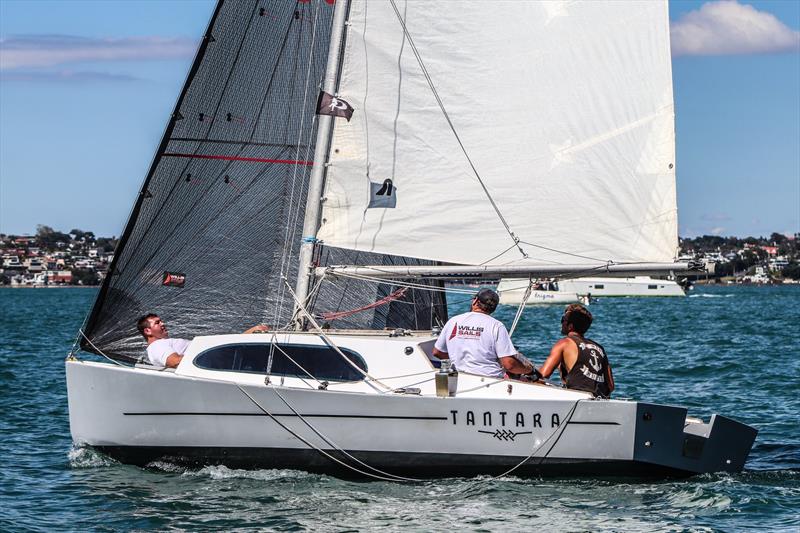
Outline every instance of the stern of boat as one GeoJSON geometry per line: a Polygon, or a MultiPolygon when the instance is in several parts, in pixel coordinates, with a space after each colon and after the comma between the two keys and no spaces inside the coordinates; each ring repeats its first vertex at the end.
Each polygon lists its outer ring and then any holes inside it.
{"type": "Polygon", "coordinates": [[[633,457],[634,461],[641,464],[654,464],[695,474],[715,472],[741,472],[757,435],[757,429],[721,415],[713,415],[708,423],[687,416],[686,408],[644,403],[639,402],[637,406],[637,416],[633,457]]]}

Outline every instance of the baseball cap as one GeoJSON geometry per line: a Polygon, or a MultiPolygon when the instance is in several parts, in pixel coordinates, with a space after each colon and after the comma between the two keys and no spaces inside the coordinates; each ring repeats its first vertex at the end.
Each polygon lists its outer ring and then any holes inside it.
{"type": "Polygon", "coordinates": [[[499,295],[494,291],[487,288],[483,288],[477,293],[476,298],[482,303],[493,308],[497,306],[499,302],[499,295]]]}

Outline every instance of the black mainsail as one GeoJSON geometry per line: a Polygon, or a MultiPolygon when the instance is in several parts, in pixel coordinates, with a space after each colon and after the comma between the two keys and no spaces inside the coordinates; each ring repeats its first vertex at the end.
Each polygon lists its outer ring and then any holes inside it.
{"type": "MultiPolygon", "coordinates": [[[[82,332],[80,348],[130,362],[141,357],[144,345],[135,328],[135,319],[147,312],[159,313],[169,325],[173,335],[186,337],[237,332],[259,321],[278,328],[290,323],[294,302],[286,287],[294,284],[309,173],[313,165],[317,99],[327,57],[333,7],[328,1],[219,0],[115,253],[114,259],[82,332]]],[[[384,305],[330,320],[331,327],[424,329],[447,318],[443,294],[411,290],[384,305]]],[[[396,287],[352,280],[323,281],[313,301],[313,311],[325,312],[358,309],[393,294],[396,287]]],[[[320,261],[341,264],[357,260],[371,264],[420,264],[419,260],[321,247],[320,261]]]]}

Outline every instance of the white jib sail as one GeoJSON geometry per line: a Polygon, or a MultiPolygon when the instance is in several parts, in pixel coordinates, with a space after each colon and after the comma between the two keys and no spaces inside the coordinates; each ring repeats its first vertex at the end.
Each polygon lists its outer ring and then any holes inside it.
{"type": "Polygon", "coordinates": [[[673,262],[677,248],[677,216],[675,183],[674,120],[667,1],[565,1],[453,2],[352,0],[338,95],[356,109],[350,122],[337,118],[332,140],[319,239],[332,246],[472,265],[577,264],[611,260],[618,262],[673,262]],[[368,207],[377,185],[391,179],[395,208],[368,207]],[[467,159],[468,155],[495,203],[529,258],[523,258],[480,184],[467,159]],[[452,129],[436,100],[437,93],[452,122],[452,129]],[[406,34],[394,6],[406,24],[406,34]],[[429,86],[423,65],[436,91],[429,86]]]}

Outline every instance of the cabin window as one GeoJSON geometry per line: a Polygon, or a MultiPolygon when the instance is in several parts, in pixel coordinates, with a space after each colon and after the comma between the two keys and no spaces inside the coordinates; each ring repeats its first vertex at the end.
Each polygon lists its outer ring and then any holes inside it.
{"type": "Polygon", "coordinates": [[[658,285],[648,285],[648,289],[657,289],[658,287],[658,285]]]}
{"type": "MultiPolygon", "coordinates": [[[[364,376],[350,365],[334,350],[327,346],[288,344],[277,344],[274,349],[271,375],[294,377],[309,379],[308,373],[318,380],[341,381],[363,381],[364,376]]],[[[194,362],[199,368],[210,370],[266,374],[271,344],[236,344],[214,347],[198,355],[194,362]]],[[[340,348],[350,361],[363,371],[367,371],[367,364],[360,355],[348,349],[340,348]]]]}
{"type": "Polygon", "coordinates": [[[602,284],[597,284],[593,286],[593,288],[598,289],[604,289],[604,285],[602,284]]]}

